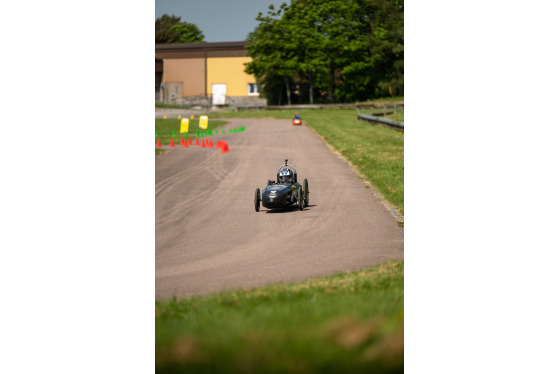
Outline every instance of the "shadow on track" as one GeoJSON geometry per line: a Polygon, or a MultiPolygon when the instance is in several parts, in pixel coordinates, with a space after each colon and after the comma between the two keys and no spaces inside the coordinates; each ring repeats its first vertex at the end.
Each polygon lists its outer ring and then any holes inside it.
{"type": "MultiPolygon", "coordinates": [[[[299,209],[297,205],[293,205],[283,208],[274,209],[262,210],[262,211],[267,213],[268,214],[287,213],[293,212],[295,211],[299,211],[299,209]]],[[[317,206],[313,204],[310,204],[306,207],[304,207],[303,211],[309,210],[308,208],[317,206]]]]}

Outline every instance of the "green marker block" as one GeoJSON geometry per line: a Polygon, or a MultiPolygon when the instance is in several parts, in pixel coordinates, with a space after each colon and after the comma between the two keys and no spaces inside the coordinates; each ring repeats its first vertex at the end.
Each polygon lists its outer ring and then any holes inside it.
{"type": "Polygon", "coordinates": [[[222,130],[222,134],[225,134],[225,130],[223,128],[222,130]]]}
{"type": "Polygon", "coordinates": [[[155,134],[155,136],[159,136],[158,133],[158,131],[156,131],[155,134]]]}
{"type": "Polygon", "coordinates": [[[176,131],[173,131],[173,137],[176,136],[176,131]]]}

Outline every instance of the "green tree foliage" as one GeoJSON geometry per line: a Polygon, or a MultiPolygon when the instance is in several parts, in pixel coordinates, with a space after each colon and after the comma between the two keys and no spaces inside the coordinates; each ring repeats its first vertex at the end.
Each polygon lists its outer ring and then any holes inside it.
{"type": "Polygon", "coordinates": [[[348,102],[366,100],[382,96],[404,95],[404,9],[403,0],[293,0],[290,5],[284,4],[277,10],[271,5],[267,16],[258,15],[259,24],[249,36],[249,54],[254,60],[247,65],[246,71],[256,76],[270,102],[274,103],[309,102],[348,102]]]}
{"type": "Polygon", "coordinates": [[[155,21],[155,44],[166,43],[189,43],[204,42],[204,36],[201,30],[194,24],[186,22],[181,22],[181,17],[176,17],[178,16],[164,14],[155,21]]]}

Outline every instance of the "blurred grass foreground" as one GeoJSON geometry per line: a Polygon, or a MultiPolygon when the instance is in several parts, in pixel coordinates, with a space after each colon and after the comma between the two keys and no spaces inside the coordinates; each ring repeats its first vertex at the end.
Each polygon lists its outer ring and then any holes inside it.
{"type": "Polygon", "coordinates": [[[221,293],[203,297],[199,296],[178,300],[157,301],[155,307],[156,373],[391,373],[402,373],[404,368],[404,260],[396,260],[372,267],[365,270],[309,280],[299,283],[274,285],[255,289],[221,293]]]}

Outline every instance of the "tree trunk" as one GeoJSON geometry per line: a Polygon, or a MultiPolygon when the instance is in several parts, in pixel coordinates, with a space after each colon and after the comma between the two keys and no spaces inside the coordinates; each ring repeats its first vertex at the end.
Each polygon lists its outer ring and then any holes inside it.
{"type": "Polygon", "coordinates": [[[310,104],[313,104],[313,86],[311,82],[310,87],[310,104]]]}
{"type": "Polygon", "coordinates": [[[291,105],[291,100],[289,84],[287,78],[285,78],[286,90],[287,95],[288,105],[291,105]]]}
{"type": "Polygon", "coordinates": [[[330,81],[328,93],[328,97],[329,103],[333,103],[333,94],[335,82],[335,74],[333,66],[329,67],[329,75],[330,81]]]}

